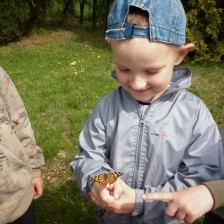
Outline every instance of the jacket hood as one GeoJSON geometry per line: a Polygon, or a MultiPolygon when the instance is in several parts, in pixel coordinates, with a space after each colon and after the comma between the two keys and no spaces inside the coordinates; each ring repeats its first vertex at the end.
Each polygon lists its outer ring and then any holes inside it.
{"type": "Polygon", "coordinates": [[[189,88],[191,84],[191,80],[192,74],[190,69],[188,68],[174,68],[173,73],[171,80],[171,85],[167,92],[172,92],[178,90],[185,89],[189,88]]]}

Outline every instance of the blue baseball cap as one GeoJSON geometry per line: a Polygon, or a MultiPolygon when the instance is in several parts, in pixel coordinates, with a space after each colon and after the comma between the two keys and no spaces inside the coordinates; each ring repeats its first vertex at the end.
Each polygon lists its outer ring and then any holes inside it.
{"type": "Polygon", "coordinates": [[[181,45],[185,44],[186,36],[186,15],[182,4],[180,0],[115,0],[111,9],[108,16],[107,21],[108,30],[106,32],[106,40],[119,40],[126,39],[134,37],[140,37],[147,38],[151,41],[161,42],[168,43],[174,45],[181,45]],[[142,27],[127,23],[126,20],[130,7],[137,7],[148,12],[149,16],[149,27],[142,27]]]}

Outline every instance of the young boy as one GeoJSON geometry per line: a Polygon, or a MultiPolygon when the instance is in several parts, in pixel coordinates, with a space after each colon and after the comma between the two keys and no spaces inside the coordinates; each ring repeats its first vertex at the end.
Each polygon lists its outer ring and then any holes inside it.
{"type": "Polygon", "coordinates": [[[40,167],[44,165],[44,158],[41,149],[36,145],[33,130],[32,130],[30,121],[27,115],[27,112],[18,92],[12,81],[5,71],[0,66],[0,224],[12,223],[15,224],[34,224],[36,221],[35,205],[33,200],[39,198],[43,192],[43,181],[41,175],[40,167]]]}
{"type": "Polygon", "coordinates": [[[77,181],[85,195],[89,196],[98,207],[98,217],[101,223],[111,224],[132,223],[148,223],[153,224],[164,223],[185,223],[181,221],[177,221],[165,215],[166,203],[157,201],[144,201],[142,197],[144,193],[162,191],[174,191],[198,184],[204,181],[222,178],[224,173],[222,145],[218,129],[209,111],[201,100],[186,90],[190,85],[191,74],[189,69],[179,68],[174,69],[195,45],[191,44],[184,45],[186,20],[184,10],[179,0],[146,0],[142,1],[128,0],[115,0],[108,17],[108,29],[105,36],[112,48],[115,67],[113,75],[121,86],[103,98],[99,103],[89,118],[80,135],[79,141],[80,155],[76,156],[71,165],[77,181]]]}

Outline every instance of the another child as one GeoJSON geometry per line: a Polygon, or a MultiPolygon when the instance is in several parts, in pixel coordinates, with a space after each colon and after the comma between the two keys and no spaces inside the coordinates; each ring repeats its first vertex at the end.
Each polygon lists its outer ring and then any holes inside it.
{"type": "Polygon", "coordinates": [[[224,175],[224,164],[221,138],[217,127],[209,111],[201,100],[186,90],[191,84],[191,73],[189,69],[183,68],[175,68],[193,48],[193,44],[184,45],[185,39],[186,16],[180,0],[144,0],[140,1],[130,0],[115,0],[108,17],[108,29],[105,36],[112,48],[115,70],[112,74],[120,84],[119,88],[105,96],[99,103],[89,118],[80,135],[79,142],[80,153],[70,165],[82,192],[89,197],[98,207],[98,216],[100,223],[112,224],[133,223],[147,223],[151,224],[172,223],[185,223],[181,221],[177,221],[165,215],[166,203],[157,201],[144,201],[142,197],[145,192],[175,191],[199,184],[204,181],[219,179],[224,175]]]}
{"type": "Polygon", "coordinates": [[[36,145],[33,130],[32,130],[30,121],[27,115],[27,112],[18,92],[12,81],[5,71],[0,66],[0,224],[12,223],[15,224],[34,224],[36,221],[36,216],[34,200],[40,197],[43,192],[43,181],[41,175],[40,167],[44,165],[44,158],[41,149],[36,145]]]}

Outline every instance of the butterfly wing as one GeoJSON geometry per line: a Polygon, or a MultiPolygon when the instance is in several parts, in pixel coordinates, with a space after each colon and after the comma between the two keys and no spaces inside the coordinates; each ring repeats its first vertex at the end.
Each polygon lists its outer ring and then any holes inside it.
{"type": "Polygon", "coordinates": [[[112,173],[108,173],[107,176],[108,181],[107,182],[111,184],[113,184],[117,179],[119,177],[124,173],[120,172],[110,172],[112,173]]]}
{"type": "Polygon", "coordinates": [[[106,186],[109,182],[109,184],[113,184],[117,179],[119,177],[124,173],[121,172],[112,172],[110,173],[106,173],[98,175],[93,178],[93,182],[97,182],[103,185],[104,186],[106,186]]]}
{"type": "Polygon", "coordinates": [[[97,182],[105,186],[106,186],[107,182],[107,176],[106,178],[105,174],[101,174],[96,176],[93,178],[94,183],[95,182],[97,182]]]}

